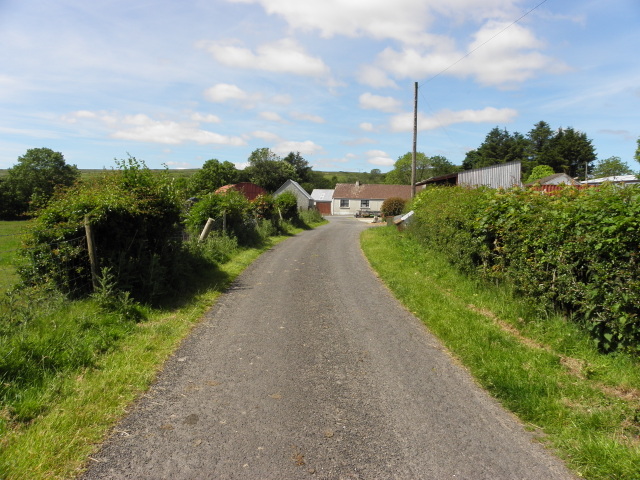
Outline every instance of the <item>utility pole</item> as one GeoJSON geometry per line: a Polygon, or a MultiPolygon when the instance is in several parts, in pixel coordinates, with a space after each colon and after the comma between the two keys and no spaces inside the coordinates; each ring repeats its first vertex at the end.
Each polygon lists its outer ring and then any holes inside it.
{"type": "Polygon", "coordinates": [[[417,117],[418,95],[418,82],[414,82],[414,118],[413,141],[412,157],[411,178],[411,198],[415,197],[416,189],[415,182],[416,184],[416,157],[417,135],[417,117]]]}

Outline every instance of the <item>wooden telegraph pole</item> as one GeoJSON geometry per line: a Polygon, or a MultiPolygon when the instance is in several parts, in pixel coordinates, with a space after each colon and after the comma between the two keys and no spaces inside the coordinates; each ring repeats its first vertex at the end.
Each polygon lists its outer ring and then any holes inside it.
{"type": "Polygon", "coordinates": [[[414,82],[414,118],[413,141],[412,157],[411,178],[411,198],[415,197],[416,189],[416,157],[417,135],[417,117],[418,95],[418,82],[414,82]]]}

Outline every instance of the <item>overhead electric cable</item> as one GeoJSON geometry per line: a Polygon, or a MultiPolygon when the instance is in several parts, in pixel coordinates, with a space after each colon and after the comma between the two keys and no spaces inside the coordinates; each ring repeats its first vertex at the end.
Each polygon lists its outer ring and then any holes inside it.
{"type": "Polygon", "coordinates": [[[548,1],[549,0],[543,0],[538,4],[525,13],[520,17],[498,32],[484,42],[468,52],[456,61],[438,73],[426,80],[425,79],[425,83],[429,82],[447,71],[452,68],[463,60],[468,57],[503,33],[514,25],[520,22],[524,18],[548,1]]]}

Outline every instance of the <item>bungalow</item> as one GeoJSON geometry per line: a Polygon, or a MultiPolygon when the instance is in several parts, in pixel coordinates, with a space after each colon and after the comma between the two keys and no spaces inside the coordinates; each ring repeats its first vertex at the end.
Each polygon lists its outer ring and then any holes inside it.
{"type": "Polygon", "coordinates": [[[380,212],[384,200],[393,197],[398,197],[408,201],[411,197],[411,185],[364,184],[357,182],[354,184],[337,184],[333,194],[332,209],[332,215],[354,215],[364,212],[370,212],[373,214],[380,212]]]}
{"type": "Polygon", "coordinates": [[[299,210],[308,210],[313,207],[313,200],[309,194],[296,182],[290,179],[289,179],[275,192],[274,192],[273,196],[276,197],[286,191],[293,193],[297,200],[299,210]]]}

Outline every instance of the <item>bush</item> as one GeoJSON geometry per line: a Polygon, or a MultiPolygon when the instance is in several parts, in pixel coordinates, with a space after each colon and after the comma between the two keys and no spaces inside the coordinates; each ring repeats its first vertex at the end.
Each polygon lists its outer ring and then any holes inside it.
{"type": "Polygon", "coordinates": [[[291,191],[286,191],[276,197],[274,201],[274,206],[284,220],[290,220],[297,219],[299,215],[298,209],[297,198],[291,191]]]}
{"type": "Polygon", "coordinates": [[[466,271],[480,274],[483,278],[511,283],[520,294],[527,296],[544,308],[560,309],[591,332],[602,351],[610,351],[619,348],[640,354],[640,253],[640,188],[633,186],[628,187],[604,186],[585,190],[567,187],[552,195],[522,189],[502,190],[451,188],[430,188],[417,195],[412,206],[416,214],[409,231],[426,244],[444,254],[454,264],[466,271]]]}
{"type": "Polygon", "coordinates": [[[180,204],[167,176],[155,174],[133,157],[119,164],[120,170],[107,172],[98,181],[73,187],[67,194],[58,197],[39,212],[23,253],[28,263],[20,271],[24,283],[29,285],[50,284],[71,297],[81,297],[91,293],[92,285],[84,222],[87,217],[92,229],[99,268],[109,268],[118,290],[127,291],[137,300],[151,301],[171,290],[175,270],[180,260],[181,246],[181,213],[180,204]]]}
{"type": "Polygon", "coordinates": [[[397,197],[391,197],[383,201],[381,208],[381,213],[383,217],[400,215],[404,210],[406,203],[404,199],[397,197]]]}

